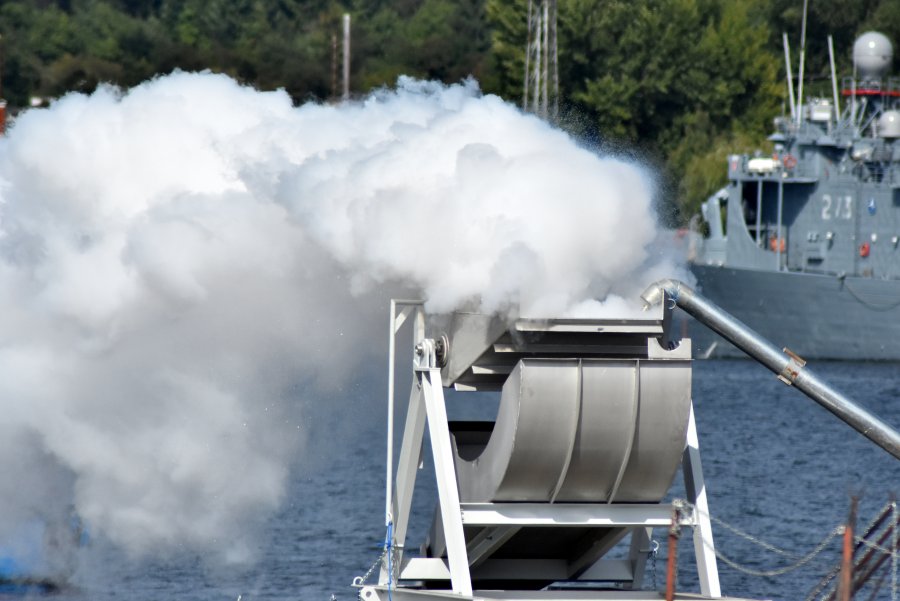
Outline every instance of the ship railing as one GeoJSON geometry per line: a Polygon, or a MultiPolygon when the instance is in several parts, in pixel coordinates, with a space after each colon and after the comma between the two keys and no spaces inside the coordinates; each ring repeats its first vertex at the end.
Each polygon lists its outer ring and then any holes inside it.
{"type": "Polygon", "coordinates": [[[882,80],[879,78],[874,78],[862,80],[858,80],[851,76],[842,77],[842,96],[865,95],[870,95],[874,93],[885,91],[882,85],[882,80]]]}
{"type": "Polygon", "coordinates": [[[890,76],[886,78],[885,92],[889,95],[894,95],[900,92],[900,77],[896,76],[890,76]]]}
{"type": "Polygon", "coordinates": [[[774,154],[770,157],[752,157],[748,155],[733,155],[729,157],[729,178],[733,180],[752,181],[767,181],[771,182],[788,181],[793,178],[798,178],[806,180],[817,178],[817,174],[814,166],[803,161],[799,161],[799,157],[791,153],[783,152],[779,154],[774,154]],[[768,167],[753,167],[751,161],[760,158],[766,160],[772,159],[768,167]]]}

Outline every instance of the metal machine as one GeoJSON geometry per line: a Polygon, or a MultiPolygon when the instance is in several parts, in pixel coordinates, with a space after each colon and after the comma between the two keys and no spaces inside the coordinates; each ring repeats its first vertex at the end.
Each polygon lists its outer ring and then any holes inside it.
{"type": "MultiPolygon", "coordinates": [[[[660,592],[642,587],[653,527],[692,527],[701,598],[721,598],[717,567],[691,398],[691,342],[671,335],[671,311],[678,306],[828,410],[895,457],[900,458],[900,433],[825,383],[795,353],[777,347],[679,281],[661,279],[642,294],[647,315],[640,319],[516,319],[462,312],[427,327],[422,302],[391,301],[388,441],[385,518],[388,534],[377,585],[357,579],[361,601],[436,599],[485,600],[626,600],[662,599],[660,592]],[[428,424],[439,500],[429,535],[415,556],[405,550],[413,492],[428,424]],[[395,465],[393,449],[395,340],[404,322],[413,321],[413,379],[400,453],[395,465]],[[464,391],[495,391],[500,395],[496,420],[489,422],[449,422],[443,387],[464,391]],[[687,502],[663,502],[681,463],[687,502]],[[614,547],[626,552],[611,556],[614,547]]],[[[676,599],[672,585],[667,587],[666,599],[676,599]]]]}
{"type": "Polygon", "coordinates": [[[660,303],[642,319],[582,319],[512,320],[472,313],[457,313],[441,324],[427,324],[421,302],[393,301],[391,312],[391,354],[385,522],[389,541],[376,586],[358,582],[362,600],[433,597],[464,599],[571,599],[659,598],[657,591],[641,592],[653,527],[692,526],[702,595],[721,596],[691,401],[691,341],[671,337],[668,307],[660,303]],[[412,496],[427,426],[434,462],[439,500],[430,534],[415,555],[406,542],[412,496]],[[393,453],[395,336],[404,322],[413,319],[414,357],[412,390],[396,470],[393,453]],[[495,391],[501,396],[495,422],[448,422],[443,386],[460,390],[495,391]],[[689,511],[663,502],[679,466],[683,465],[689,511]]]}

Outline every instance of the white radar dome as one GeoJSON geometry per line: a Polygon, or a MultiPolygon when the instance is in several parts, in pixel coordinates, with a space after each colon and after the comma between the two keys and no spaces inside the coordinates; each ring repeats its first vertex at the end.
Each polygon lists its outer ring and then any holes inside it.
{"type": "Polygon", "coordinates": [[[858,74],[863,77],[871,77],[878,76],[885,72],[892,62],[893,56],[893,49],[890,40],[884,35],[877,32],[871,31],[862,34],[854,43],[853,58],[858,74]]]}
{"type": "Polygon", "coordinates": [[[878,124],[878,131],[879,135],[885,138],[900,138],[900,111],[894,110],[888,110],[883,113],[879,119],[878,124]]]}

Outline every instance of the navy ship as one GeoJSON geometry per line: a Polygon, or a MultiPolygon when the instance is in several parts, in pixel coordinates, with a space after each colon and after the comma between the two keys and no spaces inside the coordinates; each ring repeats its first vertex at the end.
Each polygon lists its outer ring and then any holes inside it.
{"type": "MultiPolygon", "coordinates": [[[[702,204],[702,217],[709,232],[704,236],[692,226],[689,260],[702,293],[772,341],[788,341],[792,351],[806,358],[900,360],[900,140],[900,78],[885,76],[894,56],[891,42],[879,32],[866,32],[856,40],[853,50],[854,72],[839,83],[835,73],[833,45],[829,36],[832,93],[829,98],[802,99],[802,61],[796,101],[791,83],[789,49],[784,38],[791,114],[776,118],[772,155],[733,155],[728,157],[728,184],[702,204]]],[[[731,354],[731,348],[720,340],[711,339],[691,324],[700,355],[731,354]]]]}

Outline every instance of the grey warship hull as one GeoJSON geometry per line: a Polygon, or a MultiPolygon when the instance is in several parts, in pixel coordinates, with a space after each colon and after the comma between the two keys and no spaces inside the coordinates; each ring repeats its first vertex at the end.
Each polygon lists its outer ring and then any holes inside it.
{"type": "MultiPolygon", "coordinates": [[[[843,277],[826,275],[701,265],[691,266],[701,292],[729,312],[740,317],[747,325],[775,343],[785,345],[804,358],[900,361],[900,280],[847,276],[843,277]]],[[[699,356],[740,356],[739,351],[692,320],[687,325],[699,356]]]]}

